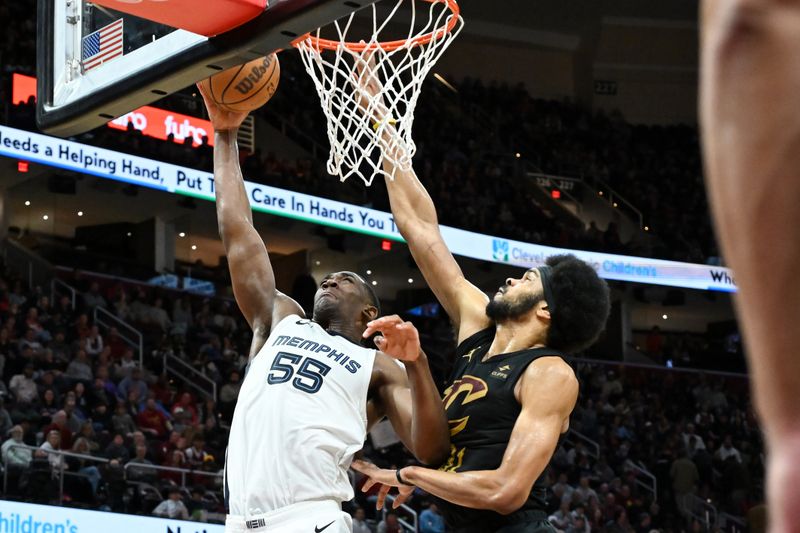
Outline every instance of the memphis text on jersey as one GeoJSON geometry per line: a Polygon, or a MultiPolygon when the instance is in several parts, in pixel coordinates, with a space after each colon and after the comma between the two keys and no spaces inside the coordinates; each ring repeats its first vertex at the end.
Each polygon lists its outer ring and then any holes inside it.
{"type": "Polygon", "coordinates": [[[333,360],[345,368],[349,373],[354,374],[361,368],[361,364],[343,353],[337,351],[324,343],[320,343],[295,336],[282,335],[277,337],[272,346],[287,346],[294,347],[312,353],[324,355],[330,360],[333,360]]]}

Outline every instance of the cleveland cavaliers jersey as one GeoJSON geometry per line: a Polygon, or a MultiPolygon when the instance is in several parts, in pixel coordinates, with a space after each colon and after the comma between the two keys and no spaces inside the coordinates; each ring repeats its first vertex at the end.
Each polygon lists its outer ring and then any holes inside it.
{"type": "Polygon", "coordinates": [[[318,323],[291,314],[275,326],[265,344],[250,364],[240,390],[231,425],[225,471],[225,491],[229,514],[246,517],[266,513],[295,503],[313,500],[333,500],[340,502],[352,499],[353,492],[347,473],[354,454],[362,448],[367,429],[366,404],[375,351],[356,345],[342,336],[326,332],[318,323]]]}
{"type": "MultiPolygon", "coordinates": [[[[443,397],[451,434],[451,455],[441,470],[455,472],[466,472],[480,470],[493,470],[500,467],[514,427],[521,412],[521,406],[514,393],[516,384],[530,364],[541,357],[565,357],[562,353],[549,348],[528,349],[496,355],[484,361],[495,335],[495,327],[478,332],[463,341],[456,349],[457,358],[450,384],[443,397]]],[[[449,529],[458,533],[489,533],[527,520],[533,512],[544,513],[547,507],[547,491],[546,476],[543,472],[535,482],[527,500],[521,508],[505,516],[490,510],[470,509],[442,500],[440,506],[449,529]]]]}

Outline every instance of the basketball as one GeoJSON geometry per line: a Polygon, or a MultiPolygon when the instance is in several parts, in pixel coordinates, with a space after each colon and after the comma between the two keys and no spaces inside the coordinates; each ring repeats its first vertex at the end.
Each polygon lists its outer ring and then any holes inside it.
{"type": "Polygon", "coordinates": [[[231,68],[214,75],[200,82],[207,95],[219,106],[233,112],[248,112],[259,108],[269,101],[276,91],[280,76],[280,65],[276,54],[271,54],[231,68]]]}

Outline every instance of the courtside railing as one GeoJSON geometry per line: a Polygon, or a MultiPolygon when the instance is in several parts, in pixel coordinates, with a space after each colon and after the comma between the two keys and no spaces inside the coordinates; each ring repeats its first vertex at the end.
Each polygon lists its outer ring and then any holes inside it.
{"type": "Polygon", "coordinates": [[[642,465],[636,463],[629,459],[628,459],[623,467],[627,471],[633,471],[636,475],[635,481],[637,486],[651,493],[653,501],[657,501],[657,479],[653,474],[642,465]]]}
{"type": "Polygon", "coordinates": [[[179,379],[186,385],[205,396],[217,401],[217,385],[215,381],[204,374],[185,361],[166,351],[162,354],[162,366],[164,373],[173,378],[179,379]]]}
{"type": "Polygon", "coordinates": [[[61,280],[57,278],[53,278],[51,282],[50,301],[53,306],[56,304],[56,296],[65,295],[70,298],[71,308],[74,312],[76,308],[77,302],[77,292],[75,288],[61,280]]]}
{"type": "Polygon", "coordinates": [[[128,479],[129,471],[130,469],[134,469],[138,470],[143,469],[148,469],[160,472],[173,472],[181,474],[181,486],[186,488],[186,476],[201,476],[222,479],[222,472],[210,472],[199,470],[181,468],[157,465],[153,465],[141,463],[128,462],[124,466],[125,478],[128,479]]]}
{"type": "Polygon", "coordinates": [[[693,494],[688,494],[684,496],[685,509],[688,514],[690,519],[699,521],[705,527],[705,531],[711,531],[712,527],[716,527],[718,516],[717,508],[709,502],[711,501],[703,499],[693,494]]]}
{"type": "Polygon", "coordinates": [[[598,459],[600,455],[600,447],[599,443],[578,431],[570,428],[564,439],[565,441],[574,446],[579,442],[586,446],[589,455],[595,459],[598,459]]]}
{"type": "MultiPolygon", "coordinates": [[[[402,528],[404,533],[417,533],[419,530],[419,526],[418,513],[412,508],[405,504],[401,504],[398,508],[393,510],[398,516],[398,522],[402,528]]],[[[385,520],[391,506],[390,504],[394,502],[395,496],[387,494],[385,503],[382,510],[382,519],[385,520]]]]}
{"type": "Polygon", "coordinates": [[[3,257],[7,266],[13,271],[17,273],[24,279],[27,284],[29,289],[33,289],[38,286],[42,286],[46,287],[47,282],[52,278],[53,272],[53,268],[52,264],[38,254],[30,250],[23,245],[10,238],[6,238],[3,243],[3,257]]]}
{"type": "Polygon", "coordinates": [[[116,328],[121,339],[138,353],[139,359],[139,367],[143,369],[143,361],[144,347],[143,336],[140,331],[127,322],[101,307],[95,307],[93,316],[95,324],[102,327],[106,330],[110,330],[112,328],[116,328]]]}
{"type": "MultiPolygon", "coordinates": [[[[62,458],[70,457],[100,464],[106,464],[111,461],[106,458],[102,458],[89,455],[60,450],[45,450],[41,448],[22,444],[13,444],[8,449],[26,449],[31,450],[33,458],[37,452],[43,452],[48,455],[56,455],[61,456],[60,466],[56,469],[51,466],[50,471],[58,474],[59,492],[59,496],[58,500],[59,504],[63,504],[64,484],[64,479],[65,475],[85,478],[89,479],[85,475],[75,472],[68,472],[66,462],[62,458]]],[[[4,494],[8,494],[8,477],[9,469],[6,455],[4,459],[3,490],[4,494]]],[[[30,470],[30,466],[26,470],[30,470]]]]}

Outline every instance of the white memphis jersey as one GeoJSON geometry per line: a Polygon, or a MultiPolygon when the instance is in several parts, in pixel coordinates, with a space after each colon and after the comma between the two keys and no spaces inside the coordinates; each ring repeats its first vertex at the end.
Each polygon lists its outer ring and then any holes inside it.
{"type": "Polygon", "coordinates": [[[376,351],[364,348],[341,336],[328,334],[318,323],[291,314],[275,326],[264,346],[250,364],[238,396],[230,432],[225,471],[225,492],[230,514],[246,517],[265,513],[300,502],[315,500],[349,501],[354,496],[347,472],[354,454],[363,447],[367,429],[366,408],[368,390],[376,351]]]}

